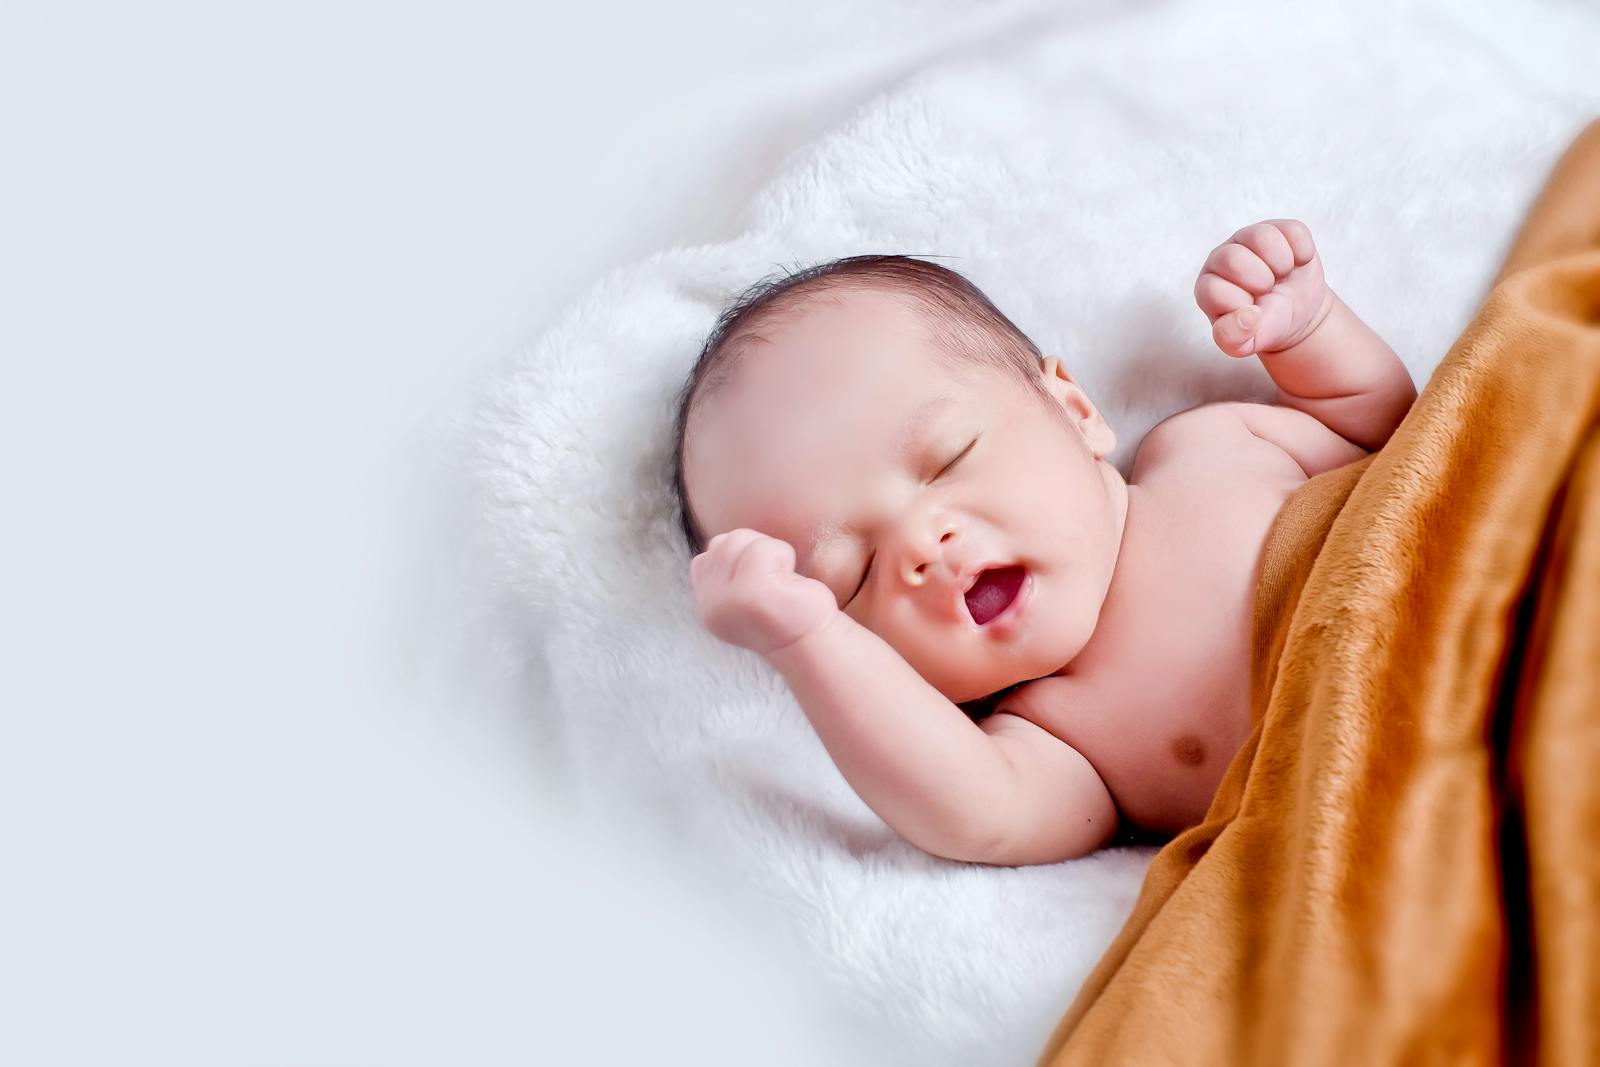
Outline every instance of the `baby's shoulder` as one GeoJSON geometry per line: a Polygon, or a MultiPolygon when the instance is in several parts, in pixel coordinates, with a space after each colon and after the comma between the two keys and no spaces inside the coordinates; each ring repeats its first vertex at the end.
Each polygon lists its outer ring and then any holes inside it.
{"type": "Polygon", "coordinates": [[[1238,401],[1223,401],[1205,404],[1176,413],[1156,424],[1141,441],[1134,458],[1132,476],[1135,482],[1146,481],[1167,471],[1181,473],[1186,481],[1192,484],[1196,475],[1204,475],[1206,480],[1229,480],[1239,475],[1277,473],[1273,470],[1255,470],[1262,463],[1268,468],[1282,467],[1285,475],[1289,470],[1278,450],[1262,448],[1265,442],[1251,432],[1239,409],[1260,406],[1238,401]]]}
{"type": "Polygon", "coordinates": [[[1211,403],[1184,410],[1171,415],[1154,425],[1141,441],[1135,453],[1132,471],[1135,479],[1173,463],[1185,463],[1195,458],[1199,450],[1226,446],[1232,433],[1228,425],[1230,419],[1237,423],[1237,417],[1230,415],[1222,403],[1211,403]]]}

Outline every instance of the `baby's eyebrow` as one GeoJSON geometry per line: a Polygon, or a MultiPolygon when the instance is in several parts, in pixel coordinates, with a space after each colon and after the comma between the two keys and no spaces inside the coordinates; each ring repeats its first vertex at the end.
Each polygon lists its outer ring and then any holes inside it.
{"type": "MultiPolygon", "coordinates": [[[[912,454],[914,448],[932,427],[931,416],[956,402],[956,398],[947,394],[941,394],[925,401],[912,411],[897,431],[893,453],[903,460],[912,454]]],[[[796,569],[803,572],[811,570],[816,548],[822,540],[843,528],[843,524],[835,520],[823,519],[813,526],[807,541],[797,549],[796,569]]]]}
{"type": "Polygon", "coordinates": [[[956,402],[955,397],[942,394],[926,401],[917,407],[908,417],[899,429],[896,441],[895,454],[903,458],[910,452],[911,448],[932,425],[929,419],[931,415],[956,402]]]}

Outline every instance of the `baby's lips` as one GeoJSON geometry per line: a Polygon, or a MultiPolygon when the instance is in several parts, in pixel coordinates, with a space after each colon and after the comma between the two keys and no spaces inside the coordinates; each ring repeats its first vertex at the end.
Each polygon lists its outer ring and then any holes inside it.
{"type": "Polygon", "coordinates": [[[951,583],[950,595],[947,605],[947,613],[953,620],[964,623],[974,623],[966,599],[966,594],[976,582],[984,569],[996,565],[994,561],[985,560],[967,565],[959,570],[956,580],[951,583]]]}
{"type": "Polygon", "coordinates": [[[1022,593],[1027,577],[1027,570],[1023,565],[1014,564],[1001,567],[987,569],[966,593],[966,603],[974,621],[984,627],[1001,616],[1022,593]]]}
{"type": "Polygon", "coordinates": [[[1019,562],[991,559],[987,559],[967,567],[962,571],[960,580],[954,583],[951,611],[953,617],[962,622],[979,625],[973,616],[967,598],[967,594],[985,571],[1013,566],[1025,566],[1019,562]]]}

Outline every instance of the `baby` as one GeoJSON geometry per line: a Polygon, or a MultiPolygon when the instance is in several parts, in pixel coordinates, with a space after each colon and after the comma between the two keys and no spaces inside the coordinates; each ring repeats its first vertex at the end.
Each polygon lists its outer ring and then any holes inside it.
{"type": "Polygon", "coordinates": [[[676,482],[699,617],[715,636],[761,654],[785,679],[842,774],[867,805],[916,847],[947,858],[1001,865],[1043,864],[1083,855],[1111,841],[1120,824],[1167,835],[1198,822],[1251,726],[1248,685],[1252,613],[1260,549],[1284,499],[1310,477],[1381,448],[1417,396],[1398,356],[1330,290],[1308,227],[1295,220],[1269,220],[1241,229],[1206,258],[1193,291],[1218,347],[1230,357],[1258,356],[1278,386],[1276,405],[1230,402],[1204,405],[1167,418],[1142,439],[1127,480],[1106,458],[1116,445],[1112,429],[1057,356],[1046,356],[959,273],[901,256],[852,256],[757,285],[721,315],[679,400],[676,482]],[[992,713],[975,722],[960,706],[994,696],[992,713]]]}

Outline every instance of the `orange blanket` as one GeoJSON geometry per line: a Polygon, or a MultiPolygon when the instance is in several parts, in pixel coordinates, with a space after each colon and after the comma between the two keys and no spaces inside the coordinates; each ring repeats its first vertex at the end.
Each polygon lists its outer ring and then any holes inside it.
{"type": "Polygon", "coordinates": [[[1204,822],[1175,838],[1154,859],[1133,914],[1053,1033],[1038,1065],[1173,1064],[1600,1063],[1600,237],[1600,121],[1570,146],[1532,210],[1492,291],[1383,451],[1311,480],[1290,498],[1267,536],[1254,618],[1253,735],[1232,763],[1204,822]]]}

